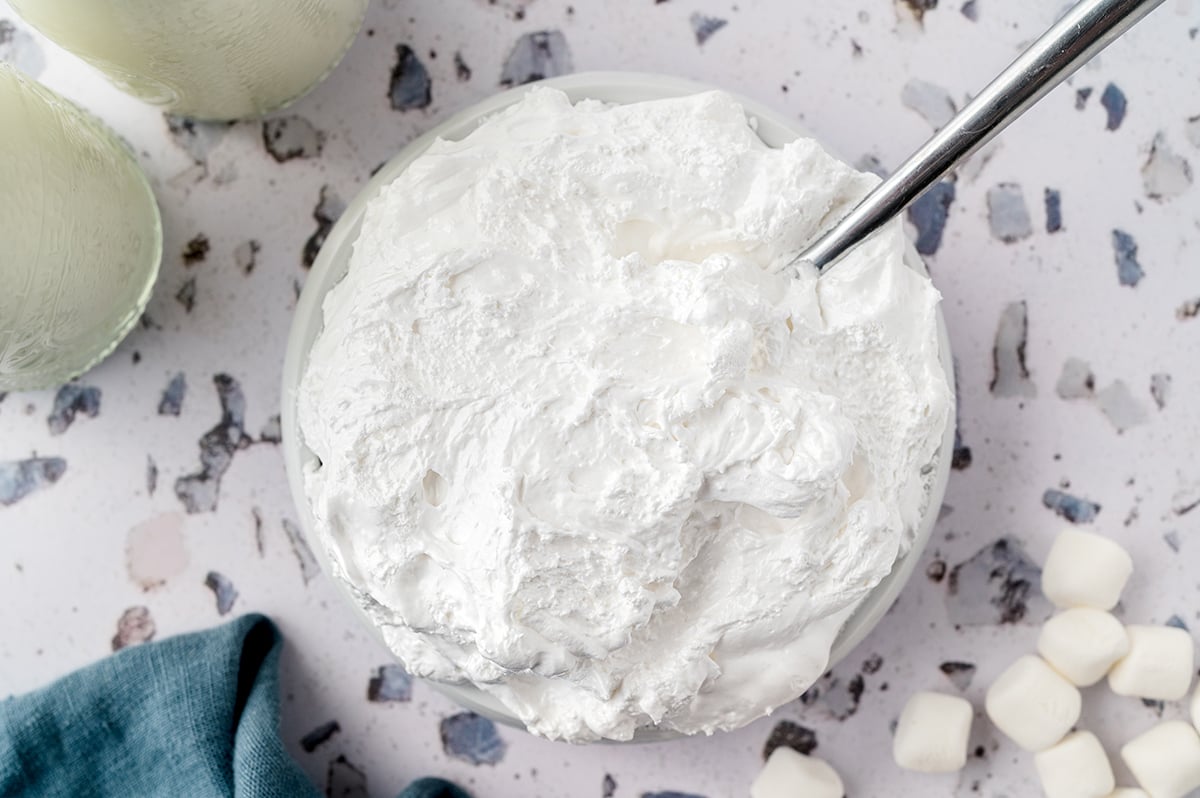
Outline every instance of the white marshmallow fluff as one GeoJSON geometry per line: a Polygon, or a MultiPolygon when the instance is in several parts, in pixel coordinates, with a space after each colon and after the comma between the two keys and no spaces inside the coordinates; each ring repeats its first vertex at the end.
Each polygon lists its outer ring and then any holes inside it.
{"type": "Polygon", "coordinates": [[[305,481],[321,545],[405,667],[419,677],[476,685],[497,698],[537,734],[569,740],[628,739],[643,725],[693,734],[737,727],[795,698],[822,673],[842,622],[907,550],[927,502],[929,472],[946,425],[951,400],[936,338],[937,291],[903,260],[907,245],[898,220],[856,248],[820,280],[784,264],[876,184],[804,138],[777,150],[763,144],[737,101],[719,92],[617,107],[590,101],[573,106],[561,92],[538,88],[458,142],[438,141],[370,203],[346,278],[330,292],[301,388],[297,413],[305,442],[321,460],[305,481]]]}

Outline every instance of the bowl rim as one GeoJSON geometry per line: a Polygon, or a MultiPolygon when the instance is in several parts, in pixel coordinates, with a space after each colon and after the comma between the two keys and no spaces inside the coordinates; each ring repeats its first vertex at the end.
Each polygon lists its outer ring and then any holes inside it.
{"type": "MultiPolygon", "coordinates": [[[[546,87],[562,90],[574,103],[587,98],[617,103],[629,103],[720,90],[734,97],[757,123],[758,135],[781,142],[811,135],[801,123],[739,93],[687,79],[653,73],[593,71],[546,79],[500,92],[453,114],[404,146],[378,170],[353,199],[328,234],[313,265],[297,303],[289,333],[282,375],[281,408],[282,446],[288,482],[300,524],[323,571],[333,577],[324,543],[315,535],[312,515],[304,485],[305,466],[316,458],[303,443],[296,416],[298,390],[310,349],[323,326],[323,300],[330,289],[344,276],[367,204],[438,138],[459,139],[474,130],[484,119],[518,101],[533,88],[546,87]]],[[[926,482],[926,503],[910,549],[893,563],[892,569],[850,613],[834,640],[826,670],[845,658],[875,627],[892,606],[912,574],[931,536],[947,487],[957,421],[957,404],[952,355],[941,302],[935,309],[940,362],[950,389],[950,404],[941,444],[932,461],[933,469],[926,482]]],[[[460,685],[424,680],[427,684],[469,710],[511,727],[527,728],[495,698],[470,684],[460,685]]],[[[335,588],[381,642],[383,637],[344,583],[334,577],[335,588]]],[[[675,731],[642,726],[630,742],[653,742],[686,737],[675,731]]],[[[905,256],[909,265],[928,276],[928,269],[910,242],[905,256]]],[[[836,150],[820,144],[839,158],[836,150]]]]}

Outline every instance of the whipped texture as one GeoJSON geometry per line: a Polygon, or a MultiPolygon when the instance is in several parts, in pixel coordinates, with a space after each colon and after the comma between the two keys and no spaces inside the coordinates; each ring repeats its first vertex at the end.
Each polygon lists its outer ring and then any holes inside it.
{"type": "Polygon", "coordinates": [[[333,566],[407,668],[420,677],[479,686],[539,734],[568,740],[627,739],[642,725],[693,733],[738,727],[795,698],[822,674],[841,623],[909,547],[927,501],[929,469],[946,427],[951,397],[938,355],[935,288],[903,261],[907,245],[899,221],[888,224],[821,278],[783,265],[876,184],[803,138],[776,150],[763,144],[736,100],[719,92],[614,107],[590,100],[573,106],[562,92],[538,88],[460,141],[438,141],[370,202],[346,277],[329,294],[299,395],[298,418],[305,443],[321,460],[305,476],[317,532],[333,566]]]}

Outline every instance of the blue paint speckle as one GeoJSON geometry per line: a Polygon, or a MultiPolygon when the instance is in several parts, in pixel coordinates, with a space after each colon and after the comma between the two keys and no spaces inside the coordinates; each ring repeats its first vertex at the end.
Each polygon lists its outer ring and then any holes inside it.
{"type": "Polygon", "coordinates": [[[1063,228],[1061,205],[1061,195],[1060,191],[1047,187],[1044,191],[1044,195],[1046,219],[1046,229],[1047,233],[1055,233],[1061,231],[1063,228]]]}
{"type": "Polygon", "coordinates": [[[1112,243],[1114,251],[1114,258],[1117,268],[1120,285],[1133,287],[1137,285],[1144,275],[1144,271],[1137,259],[1138,247],[1133,237],[1129,233],[1115,228],[1112,232],[1112,243]]]}
{"type": "Polygon", "coordinates": [[[1095,502],[1077,497],[1055,489],[1049,489],[1044,492],[1042,501],[1045,507],[1052,510],[1059,516],[1074,524],[1084,524],[1093,522],[1101,509],[1101,505],[1095,502]]]}
{"type": "Polygon", "coordinates": [[[940,246],[951,206],[956,196],[955,182],[943,180],[932,187],[916,200],[908,209],[908,218],[919,231],[915,245],[918,252],[923,255],[931,255],[936,253],[940,246]]]}
{"type": "Polygon", "coordinates": [[[429,107],[432,101],[431,87],[432,83],[428,72],[411,48],[402,44],[396,47],[397,62],[392,71],[389,88],[389,98],[392,109],[402,111],[429,107]]]}
{"type": "Polygon", "coordinates": [[[500,82],[502,86],[515,86],[568,73],[573,69],[571,52],[564,35],[559,30],[547,30],[524,34],[517,40],[503,65],[500,82]]]}
{"type": "Polygon", "coordinates": [[[75,383],[69,383],[59,388],[55,398],[52,410],[47,420],[50,433],[55,436],[63,433],[72,425],[78,413],[93,418],[100,414],[101,392],[99,388],[75,383]]]}
{"type": "Polygon", "coordinates": [[[227,374],[218,374],[213,379],[222,411],[221,420],[199,440],[201,471],[177,479],[175,485],[176,496],[183,504],[189,514],[216,511],[221,478],[228,469],[236,452],[249,446],[252,441],[244,432],[245,398],[239,382],[227,374]]]}
{"type": "Polygon", "coordinates": [[[1101,94],[1100,101],[1107,113],[1106,128],[1113,132],[1119,128],[1125,117],[1127,109],[1127,100],[1122,90],[1113,83],[1109,83],[1101,94]]]}
{"type": "Polygon", "coordinates": [[[59,480],[67,469],[66,460],[56,457],[49,458],[34,458],[18,461],[0,462],[0,505],[11,505],[32,493],[59,480]]]}
{"type": "Polygon", "coordinates": [[[698,45],[703,45],[714,34],[728,24],[727,20],[715,17],[707,16],[698,12],[693,12],[689,18],[690,23],[692,28],[698,45]]]}
{"type": "Polygon", "coordinates": [[[1177,628],[1186,632],[1189,631],[1189,628],[1184,620],[1177,614],[1172,616],[1165,622],[1165,626],[1177,628]]]}
{"type": "Polygon", "coordinates": [[[673,791],[662,791],[664,792],[643,793],[641,798],[706,798],[698,794],[690,793],[685,793],[673,791]]]}
{"type": "Polygon", "coordinates": [[[465,712],[443,719],[440,724],[440,734],[444,751],[448,755],[478,765],[483,764],[494,765],[503,759],[507,749],[507,745],[497,732],[495,724],[490,720],[471,712],[465,712]]]}
{"type": "Polygon", "coordinates": [[[205,584],[215,595],[218,613],[223,616],[230,612],[239,594],[230,579],[221,573],[214,571],[209,571],[205,579],[205,584]]]}
{"type": "Polygon", "coordinates": [[[179,417],[187,389],[186,377],[182,371],[173,376],[161,395],[157,411],[159,415],[165,416],[169,415],[179,417]]]}
{"type": "Polygon", "coordinates": [[[411,700],[412,690],[412,679],[402,666],[395,664],[388,664],[377,669],[376,675],[372,676],[368,685],[368,700],[374,702],[407,702],[411,700]]]}

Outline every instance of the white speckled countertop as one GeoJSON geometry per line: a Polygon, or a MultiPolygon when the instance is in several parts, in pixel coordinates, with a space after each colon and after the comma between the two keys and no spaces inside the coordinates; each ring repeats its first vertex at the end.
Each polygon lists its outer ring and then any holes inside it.
{"type": "MultiPolygon", "coordinates": [[[[902,773],[890,759],[890,727],[908,694],[920,688],[960,692],[980,705],[985,687],[1013,657],[1031,650],[1049,605],[1039,592],[1037,565],[1063,523],[1088,523],[1131,548],[1137,569],[1119,612],[1130,621],[1200,625],[1200,195],[1190,164],[1200,161],[1200,1],[1173,0],[1051,96],[911,213],[944,303],[958,366],[961,438],[945,508],[921,567],[884,625],[802,700],[736,733],[658,745],[572,747],[480,722],[394,669],[378,672],[389,661],[302,554],[276,439],[281,361],[295,297],[306,276],[305,251],[380,163],[439,119],[511,82],[573,70],[618,68],[673,73],[737,90],[794,115],[845,157],[883,169],[899,162],[941,119],[1052,21],[1057,5],[1026,0],[860,0],[853,3],[547,0],[376,0],[346,61],[310,95],[266,121],[225,126],[172,124],[23,26],[0,0],[0,58],[11,61],[102,117],[133,145],[159,196],[166,236],[163,272],[143,323],[103,365],[61,390],[0,398],[0,695],[27,690],[127,643],[212,625],[225,613],[261,611],[275,619],[286,635],[284,737],[303,766],[330,794],[388,797],[419,775],[444,775],[482,796],[743,796],[767,746],[779,742],[817,751],[843,772],[850,796],[1034,795],[1032,763],[979,716],[966,771],[940,778],[902,773]],[[201,469],[199,440],[216,427],[208,442],[226,468],[201,469]]],[[[1083,721],[1111,750],[1163,717],[1183,717],[1183,708],[1115,698],[1100,686],[1086,691],[1083,721]]]]}

